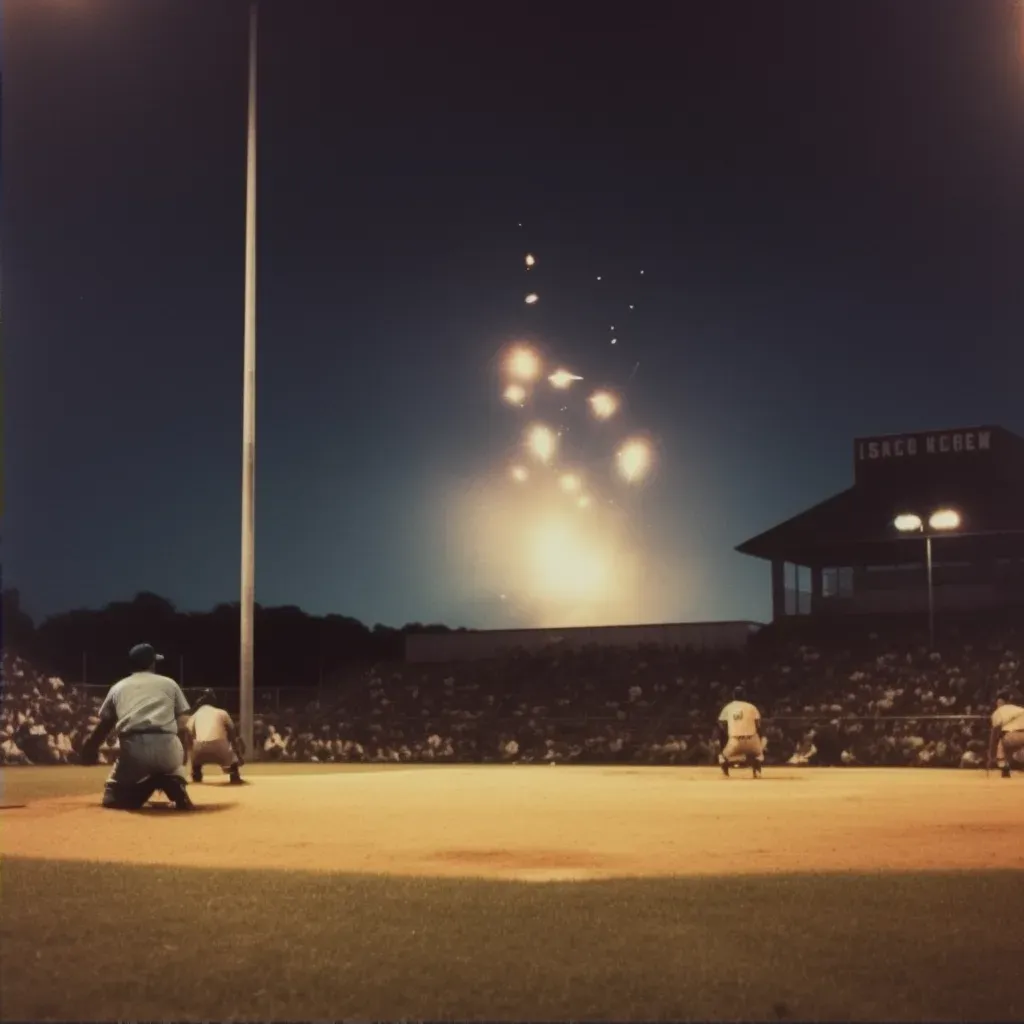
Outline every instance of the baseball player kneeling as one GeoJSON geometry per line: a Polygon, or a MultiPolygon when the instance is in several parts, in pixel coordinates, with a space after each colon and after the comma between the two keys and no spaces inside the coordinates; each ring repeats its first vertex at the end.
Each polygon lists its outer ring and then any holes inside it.
{"type": "Polygon", "coordinates": [[[193,782],[199,783],[203,781],[203,766],[216,765],[229,775],[231,784],[243,784],[239,770],[244,761],[244,746],[229,713],[215,706],[215,694],[210,690],[206,690],[197,699],[193,713],[186,723],[186,730],[190,748],[193,782]]]}
{"type": "Polygon", "coordinates": [[[763,743],[760,734],[761,717],[757,708],[746,700],[746,695],[742,686],[734,689],[733,700],[723,708],[718,720],[720,729],[726,734],[719,759],[723,774],[728,778],[730,765],[743,761],[752,768],[754,778],[760,777],[764,758],[763,743]]]}
{"type": "Polygon", "coordinates": [[[183,693],[175,681],[154,671],[161,658],[149,644],[139,644],[132,648],[128,656],[134,672],[111,687],[99,710],[97,723],[80,752],[82,765],[97,764],[100,747],[112,732],[119,738],[119,753],[105,785],[102,803],[107,809],[140,810],[155,792],[162,791],[179,810],[194,810],[188,794],[183,767],[185,756],[183,743],[187,742],[186,717],[190,709],[183,693]]]}

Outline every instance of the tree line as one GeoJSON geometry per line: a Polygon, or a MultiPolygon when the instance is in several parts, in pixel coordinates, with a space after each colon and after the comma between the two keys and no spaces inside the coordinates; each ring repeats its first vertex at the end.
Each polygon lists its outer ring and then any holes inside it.
{"type": "MultiPolygon", "coordinates": [[[[221,604],[206,612],[182,612],[168,599],[149,592],[140,592],[130,601],[113,602],[100,609],[78,609],[53,615],[37,623],[23,610],[18,590],[3,591],[3,640],[5,649],[70,682],[109,685],[128,672],[127,652],[135,643],[150,642],[165,657],[164,670],[187,686],[231,686],[238,682],[240,612],[238,604],[221,604]]],[[[378,624],[370,627],[353,618],[335,614],[314,617],[295,606],[265,607],[255,605],[254,681],[257,687],[326,686],[339,677],[374,664],[401,661],[404,657],[404,639],[407,633],[450,632],[448,626],[411,623],[397,629],[378,624]]]]}

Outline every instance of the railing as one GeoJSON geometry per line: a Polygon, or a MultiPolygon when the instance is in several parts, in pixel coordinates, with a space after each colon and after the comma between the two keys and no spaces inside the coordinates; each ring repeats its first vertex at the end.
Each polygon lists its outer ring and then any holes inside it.
{"type": "MultiPolygon", "coordinates": [[[[887,767],[908,766],[958,767],[979,764],[984,757],[990,732],[988,716],[976,714],[933,714],[872,716],[823,714],[814,716],[781,716],[765,720],[763,730],[766,740],[765,758],[768,763],[782,763],[809,754],[811,746],[815,747],[815,763],[887,767]]],[[[672,734],[672,729],[667,726],[664,735],[672,734]]]]}
{"type": "MultiPolygon", "coordinates": [[[[540,716],[537,722],[557,727],[610,726],[626,729],[642,726],[647,729],[655,722],[659,734],[710,730],[714,725],[712,718],[696,719],[674,710],[643,714],[627,705],[625,720],[613,714],[582,712],[576,715],[540,716]]],[[[858,715],[824,712],[815,714],[765,716],[764,726],[802,724],[809,728],[838,721],[840,726],[864,723],[967,721],[987,722],[990,716],[981,714],[926,714],[858,715]]],[[[344,691],[334,687],[271,687],[254,689],[254,704],[256,712],[303,712],[312,704],[320,704],[326,713],[331,711],[344,691]]],[[[504,731],[524,727],[531,715],[517,716],[505,715],[490,717],[485,714],[478,722],[482,727],[504,731]]],[[[238,687],[211,688],[219,706],[233,712],[238,710],[238,687]]],[[[398,725],[423,724],[422,716],[386,715],[386,721],[398,725]]],[[[79,685],[74,688],[101,699],[109,690],[109,686],[79,685]]],[[[189,701],[195,700],[204,689],[187,687],[183,689],[189,701]]]]}
{"type": "MultiPolygon", "coordinates": [[[[504,717],[483,721],[437,723],[436,732],[454,743],[454,753],[443,759],[465,762],[540,761],[548,760],[546,740],[555,740],[555,759],[581,764],[713,765],[717,762],[719,734],[711,716],[670,723],[654,736],[641,724],[580,715],[575,717],[538,718],[532,730],[524,719],[504,717]],[[686,750],[664,748],[669,736],[685,739],[686,750]],[[602,735],[617,742],[594,746],[585,742],[602,735]],[[504,747],[511,738],[518,742],[518,752],[510,755],[504,747]]],[[[841,716],[830,740],[824,727],[836,721],[836,716],[785,716],[764,720],[765,758],[768,765],[798,764],[847,765],[870,767],[978,767],[984,760],[989,732],[986,715],[957,715],[841,716]]],[[[367,759],[378,745],[394,748],[424,742],[427,726],[426,719],[394,716],[352,721],[343,738],[363,743],[367,759]]],[[[309,759],[310,751],[298,759],[309,759]]]]}
{"type": "Polygon", "coordinates": [[[990,716],[981,714],[922,714],[878,715],[846,715],[839,713],[822,713],[815,715],[787,716],[775,716],[765,719],[766,722],[805,722],[818,723],[838,721],[841,723],[846,722],[938,721],[949,720],[969,720],[988,721],[990,716]]]}

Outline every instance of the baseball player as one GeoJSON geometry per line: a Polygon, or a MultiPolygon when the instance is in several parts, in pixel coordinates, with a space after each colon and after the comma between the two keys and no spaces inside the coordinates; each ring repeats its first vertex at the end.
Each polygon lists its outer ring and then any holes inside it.
{"type": "Polygon", "coordinates": [[[1011,694],[1007,689],[997,695],[996,708],[991,717],[992,728],[990,738],[987,766],[990,769],[998,756],[1001,761],[1001,773],[1003,778],[1011,778],[1011,763],[1016,752],[1024,749],[1024,707],[1011,703],[1011,694]]]}
{"type": "Polygon", "coordinates": [[[203,781],[202,768],[208,764],[216,765],[229,774],[231,784],[241,784],[245,781],[240,777],[239,770],[244,761],[244,745],[228,712],[215,706],[216,697],[212,690],[206,689],[195,702],[195,709],[186,724],[187,744],[190,750],[192,766],[192,781],[198,783],[203,781]]]}
{"type": "Polygon", "coordinates": [[[164,792],[178,810],[193,810],[194,806],[188,794],[184,770],[185,754],[182,740],[189,707],[182,691],[175,681],[154,671],[161,658],[150,644],[139,644],[132,648],[128,657],[134,672],[112,686],[99,710],[99,721],[81,750],[82,764],[96,764],[100,745],[112,731],[119,739],[119,753],[106,783],[102,802],[104,807],[129,810],[139,810],[157,790],[164,792]]]}
{"type": "Polygon", "coordinates": [[[754,778],[760,778],[763,764],[763,745],[760,733],[761,716],[757,708],[746,700],[744,687],[737,687],[733,694],[733,700],[723,708],[718,720],[719,727],[725,736],[719,759],[723,774],[728,778],[730,765],[743,759],[752,769],[754,778]]]}

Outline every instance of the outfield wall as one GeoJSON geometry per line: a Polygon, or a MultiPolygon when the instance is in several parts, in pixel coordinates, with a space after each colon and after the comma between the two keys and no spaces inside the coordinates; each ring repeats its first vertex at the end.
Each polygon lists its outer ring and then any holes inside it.
{"type": "Polygon", "coordinates": [[[762,624],[749,621],[661,624],[566,628],[462,631],[450,633],[410,634],[405,639],[405,661],[412,663],[446,663],[492,659],[518,651],[533,653],[554,649],[575,650],[591,646],[637,647],[646,646],[701,650],[738,650],[743,648],[751,636],[762,628],[762,624]]]}

